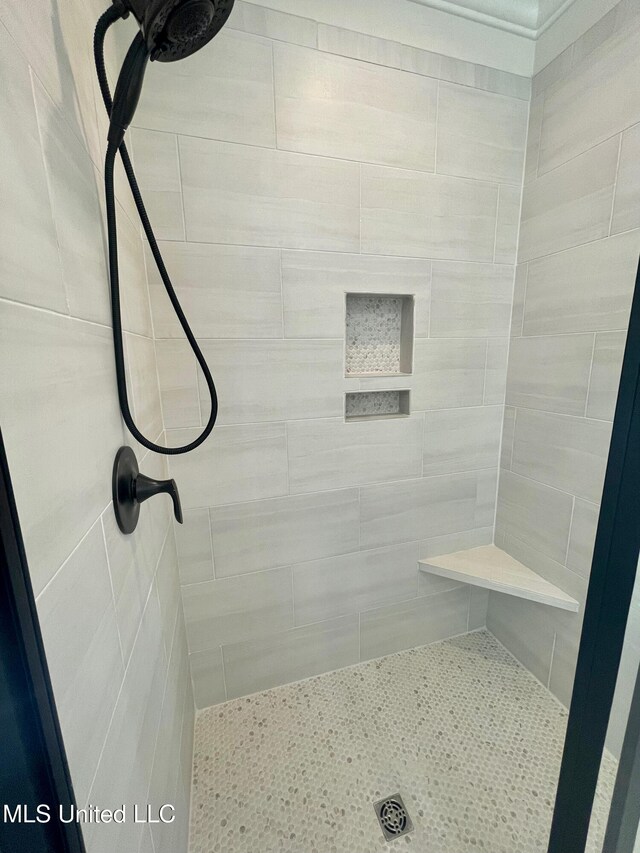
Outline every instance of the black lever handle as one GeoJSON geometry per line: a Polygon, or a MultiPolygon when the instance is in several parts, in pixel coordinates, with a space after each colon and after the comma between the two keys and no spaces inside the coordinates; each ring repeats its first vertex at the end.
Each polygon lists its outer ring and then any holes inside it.
{"type": "Polygon", "coordinates": [[[112,489],[114,509],[118,526],[123,533],[130,534],[135,530],[138,522],[141,503],[157,494],[165,493],[170,495],[173,502],[174,516],[179,523],[183,523],[183,516],[178,489],[174,480],[156,480],[139,473],[138,463],[135,454],[129,446],[123,446],[117,452],[113,468],[112,489]]]}
{"type": "Polygon", "coordinates": [[[139,473],[135,481],[135,496],[138,502],[141,503],[157,494],[164,493],[168,494],[172,497],[175,518],[179,523],[183,523],[183,517],[180,499],[176,483],[174,479],[164,480],[156,480],[139,473]]]}

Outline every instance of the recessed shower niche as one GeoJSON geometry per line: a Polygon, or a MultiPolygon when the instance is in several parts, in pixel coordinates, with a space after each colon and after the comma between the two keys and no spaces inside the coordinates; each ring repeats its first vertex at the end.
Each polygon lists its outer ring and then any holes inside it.
{"type": "Polygon", "coordinates": [[[389,376],[406,375],[412,372],[414,296],[402,295],[346,293],[345,370],[346,377],[380,375],[389,376]]]}
{"type": "Polygon", "coordinates": [[[368,391],[348,392],[345,396],[345,421],[358,421],[399,417],[407,417],[410,413],[410,390],[381,390],[379,391],[368,391]]]}

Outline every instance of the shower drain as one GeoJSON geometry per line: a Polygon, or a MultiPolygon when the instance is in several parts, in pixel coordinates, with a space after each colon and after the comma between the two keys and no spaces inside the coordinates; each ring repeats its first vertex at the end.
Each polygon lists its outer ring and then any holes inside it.
{"type": "Polygon", "coordinates": [[[386,840],[392,840],[413,831],[413,825],[400,795],[396,794],[379,801],[373,805],[382,831],[386,840]]]}

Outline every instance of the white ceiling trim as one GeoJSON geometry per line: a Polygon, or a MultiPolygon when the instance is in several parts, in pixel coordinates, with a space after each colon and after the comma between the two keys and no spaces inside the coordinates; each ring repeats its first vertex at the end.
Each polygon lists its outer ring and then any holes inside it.
{"type": "MultiPolygon", "coordinates": [[[[486,0],[464,0],[465,5],[461,5],[461,0],[409,0],[411,2],[438,10],[524,37],[535,41],[547,30],[574,4],[577,0],[554,0],[542,21],[539,9],[539,0],[534,0],[533,14],[522,13],[522,9],[518,10],[520,14],[514,15],[514,0],[505,0],[498,14],[488,13],[486,0]],[[522,23],[523,17],[536,20],[535,26],[522,23]]],[[[492,2],[491,7],[497,5],[492,2]]]]}

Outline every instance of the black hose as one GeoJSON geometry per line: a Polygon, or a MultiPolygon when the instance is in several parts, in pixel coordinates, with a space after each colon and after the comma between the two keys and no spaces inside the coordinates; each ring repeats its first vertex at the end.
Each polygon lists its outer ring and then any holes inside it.
{"type": "MultiPolygon", "coordinates": [[[[105,187],[112,318],[117,387],[122,416],[128,429],[140,444],[157,453],[171,455],[187,453],[201,445],[211,433],[216,421],[218,409],[217,393],[212,375],[190,327],[176,294],[167,271],[142,199],[133,168],[125,143],[118,145],[108,144],[105,159],[104,179],[105,187]],[[140,219],[159,273],[169,298],[187,339],[204,375],[211,400],[211,410],[209,419],[202,433],[190,443],[181,447],[163,447],[147,439],[136,426],[130,410],[127,390],[121,314],[114,181],[115,157],[119,151],[140,219]]],[[[94,36],[94,55],[97,75],[107,115],[111,116],[112,102],[104,60],[104,38],[109,27],[128,13],[124,8],[118,8],[114,5],[105,11],[97,23],[94,36]]]]}

